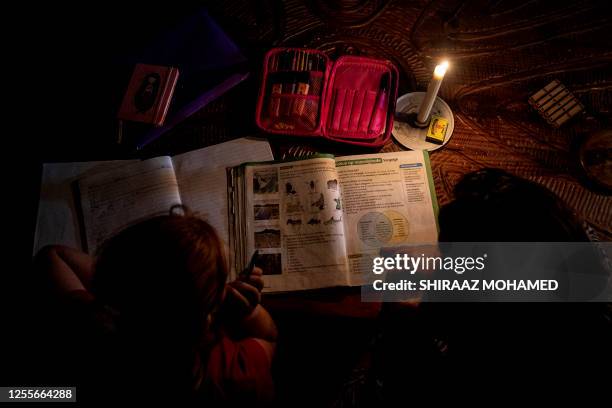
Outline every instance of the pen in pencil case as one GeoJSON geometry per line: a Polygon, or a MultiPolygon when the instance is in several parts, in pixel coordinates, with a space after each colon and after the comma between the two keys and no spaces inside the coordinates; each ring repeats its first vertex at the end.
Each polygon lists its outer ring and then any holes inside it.
{"type": "Polygon", "coordinates": [[[308,95],[309,90],[310,86],[310,74],[306,70],[307,66],[312,66],[311,60],[309,64],[306,61],[307,57],[304,52],[300,64],[300,72],[297,79],[298,83],[296,93],[298,95],[302,95],[305,97],[297,100],[294,106],[293,113],[301,116],[304,111],[306,99],[305,96],[308,95]]]}
{"type": "MultiPolygon", "coordinates": [[[[275,118],[280,115],[280,96],[282,93],[282,82],[278,78],[272,84],[271,88],[270,109],[270,116],[275,118]]],[[[277,54],[272,56],[272,72],[278,73],[279,69],[279,55],[277,54]]]]}
{"type": "Polygon", "coordinates": [[[274,102],[274,112],[273,119],[271,124],[273,129],[280,130],[291,130],[295,128],[295,124],[287,120],[291,111],[290,99],[287,95],[293,93],[294,83],[293,73],[291,70],[294,65],[293,52],[285,50],[280,53],[278,57],[279,58],[277,74],[277,82],[281,85],[274,89],[275,93],[273,98],[274,102]]]}
{"type": "Polygon", "coordinates": [[[381,79],[379,90],[377,95],[376,102],[371,118],[368,129],[368,133],[372,132],[378,134],[383,132],[386,124],[388,106],[389,88],[389,74],[385,73],[381,79]]]}
{"type": "Polygon", "coordinates": [[[310,78],[309,95],[320,95],[322,90],[323,75],[321,66],[323,61],[321,55],[315,55],[311,61],[311,63],[308,69],[310,72],[311,80],[310,78]]]}
{"type": "MultiPolygon", "coordinates": [[[[294,74],[296,70],[297,72],[298,66],[298,56],[295,51],[292,51],[291,54],[290,60],[291,62],[290,69],[294,74]]],[[[297,85],[297,79],[295,75],[291,75],[291,83],[290,92],[291,94],[295,94],[296,89],[297,85]]]]}
{"type": "MultiPolygon", "coordinates": [[[[283,82],[282,91],[283,95],[290,95],[294,93],[296,88],[297,84],[294,77],[295,63],[295,53],[292,51],[284,51],[283,65],[282,69],[284,78],[283,82]]],[[[290,98],[284,97],[282,100],[281,115],[285,116],[289,116],[291,112],[291,102],[290,98]]]]}
{"type": "MultiPolygon", "coordinates": [[[[294,96],[297,92],[298,82],[297,72],[299,70],[300,56],[300,51],[292,51],[291,66],[291,72],[292,70],[291,79],[291,88],[290,94],[294,96]]],[[[295,108],[295,102],[293,98],[287,98],[287,116],[294,112],[295,108]]]]}

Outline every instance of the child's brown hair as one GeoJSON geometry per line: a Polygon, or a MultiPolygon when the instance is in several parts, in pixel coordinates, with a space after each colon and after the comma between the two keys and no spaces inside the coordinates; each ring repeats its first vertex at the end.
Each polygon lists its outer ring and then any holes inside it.
{"type": "Polygon", "coordinates": [[[222,242],[212,226],[197,217],[187,213],[183,215],[159,216],[129,227],[110,240],[103,247],[96,262],[92,291],[97,301],[116,314],[114,330],[111,337],[115,340],[118,352],[116,363],[128,368],[121,368],[127,376],[136,375],[151,385],[151,381],[162,384],[169,389],[167,381],[171,381],[183,388],[193,387],[194,371],[201,353],[212,343],[210,326],[211,316],[222,301],[227,273],[227,265],[222,242]]]}

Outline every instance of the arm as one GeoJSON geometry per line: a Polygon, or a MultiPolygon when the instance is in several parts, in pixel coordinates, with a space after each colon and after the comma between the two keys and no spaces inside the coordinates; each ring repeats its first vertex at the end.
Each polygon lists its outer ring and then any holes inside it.
{"type": "Polygon", "coordinates": [[[93,257],[78,250],[63,246],[55,245],[45,247],[36,255],[35,262],[35,268],[40,278],[50,286],[52,292],[61,297],[72,296],[76,293],[89,297],[88,290],[90,287],[93,274],[93,266],[94,262],[93,257]]]}
{"type": "Polygon", "coordinates": [[[242,276],[240,279],[230,283],[226,287],[226,298],[224,303],[225,315],[229,319],[225,323],[232,337],[239,338],[253,337],[268,351],[273,351],[278,334],[276,326],[272,318],[264,307],[260,305],[261,295],[260,291],[263,287],[262,269],[256,267],[249,276],[242,276]]]}
{"type": "Polygon", "coordinates": [[[251,314],[241,322],[241,329],[244,333],[248,333],[248,337],[254,338],[264,350],[269,362],[272,362],[275,350],[278,333],[277,328],[272,318],[264,307],[260,305],[257,305],[251,314]]]}
{"type": "Polygon", "coordinates": [[[278,334],[276,326],[272,318],[266,309],[259,304],[255,306],[250,314],[231,325],[234,337],[240,338],[251,337],[261,339],[272,343],[276,342],[278,334]]]}

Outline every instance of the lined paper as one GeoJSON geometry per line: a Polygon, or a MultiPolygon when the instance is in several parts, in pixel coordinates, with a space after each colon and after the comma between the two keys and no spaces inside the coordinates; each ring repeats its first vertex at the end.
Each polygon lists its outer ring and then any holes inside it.
{"type": "Polygon", "coordinates": [[[114,170],[98,174],[80,179],[78,185],[80,190],[84,224],[86,235],[88,253],[94,253],[104,241],[131,224],[159,215],[167,215],[172,205],[181,204],[180,196],[171,158],[167,156],[163,156],[124,166],[114,170]]]}
{"type": "Polygon", "coordinates": [[[212,225],[226,244],[229,242],[228,225],[227,180],[226,169],[247,162],[256,162],[274,160],[268,141],[262,139],[248,138],[242,138],[178,155],[173,157],[174,168],[179,186],[182,202],[212,225]]]}
{"type": "Polygon", "coordinates": [[[41,183],[41,188],[33,250],[33,255],[47,245],[60,244],[75,248],[82,249],[82,240],[79,228],[78,216],[75,205],[75,200],[71,184],[81,177],[88,173],[98,172],[116,168],[134,162],[130,160],[120,160],[118,161],[86,162],[58,163],[47,163],[43,164],[41,183]]]}

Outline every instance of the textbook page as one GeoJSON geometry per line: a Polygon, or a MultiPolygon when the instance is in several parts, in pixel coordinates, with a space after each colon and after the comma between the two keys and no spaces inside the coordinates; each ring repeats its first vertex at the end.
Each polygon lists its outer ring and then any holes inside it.
{"type": "Polygon", "coordinates": [[[236,166],[245,162],[273,161],[273,155],[269,144],[266,140],[251,138],[238,139],[174,156],[172,159],[181,196],[182,202],[214,227],[225,244],[228,245],[228,224],[227,181],[226,168],[236,166]]]}
{"type": "Polygon", "coordinates": [[[429,161],[422,151],[397,152],[341,157],[336,159],[337,172],[342,186],[343,208],[347,250],[350,272],[349,277],[351,285],[359,285],[365,283],[365,279],[371,276],[372,258],[379,255],[381,247],[398,246],[409,243],[430,243],[437,242],[437,226],[434,206],[438,207],[433,198],[429,180],[429,161]]]}
{"type": "Polygon", "coordinates": [[[94,253],[104,241],[128,226],[153,216],[169,214],[170,208],[174,205],[181,204],[180,196],[171,158],[166,156],[162,156],[120,167],[111,171],[99,173],[81,178],[78,183],[80,194],[87,248],[89,253],[94,253]]]}
{"type": "Polygon", "coordinates": [[[330,156],[273,164],[250,165],[245,168],[246,198],[245,210],[247,230],[246,254],[251,255],[256,248],[260,253],[260,265],[266,275],[266,291],[287,291],[348,285],[344,226],[340,204],[340,193],[334,158],[330,156]]]}
{"type": "Polygon", "coordinates": [[[73,182],[87,173],[108,170],[134,162],[130,160],[119,160],[115,161],[79,162],[55,163],[43,163],[40,194],[35,234],[33,252],[33,256],[46,245],[59,244],[83,250],[83,242],[79,227],[79,215],[76,208],[73,186],[73,182]]]}

